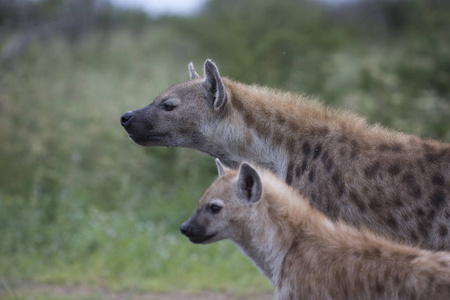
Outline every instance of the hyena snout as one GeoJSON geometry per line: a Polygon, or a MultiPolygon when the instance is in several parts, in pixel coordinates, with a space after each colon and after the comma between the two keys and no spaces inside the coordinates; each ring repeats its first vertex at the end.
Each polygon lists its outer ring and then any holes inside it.
{"type": "Polygon", "coordinates": [[[210,243],[217,233],[208,233],[207,230],[206,226],[203,225],[199,223],[197,219],[195,213],[192,217],[181,225],[180,228],[181,233],[187,237],[192,243],[210,243]]]}
{"type": "Polygon", "coordinates": [[[192,229],[191,225],[190,225],[187,220],[187,222],[185,222],[180,226],[180,230],[182,234],[188,237],[192,234],[192,229]]]}
{"type": "Polygon", "coordinates": [[[129,124],[133,117],[133,111],[129,111],[123,114],[122,115],[120,119],[121,123],[121,124],[123,127],[127,127],[128,123],[129,124]]]}

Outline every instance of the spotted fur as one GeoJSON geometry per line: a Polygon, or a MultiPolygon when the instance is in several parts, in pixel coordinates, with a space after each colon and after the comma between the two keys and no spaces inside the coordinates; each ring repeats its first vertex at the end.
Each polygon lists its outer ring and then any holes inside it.
{"type": "Polygon", "coordinates": [[[218,163],[223,175],[216,180],[199,201],[196,213],[182,225],[181,230],[194,242],[209,243],[224,239],[230,239],[239,246],[242,250],[269,279],[276,289],[276,299],[450,299],[450,252],[435,252],[393,242],[363,228],[359,230],[340,221],[332,221],[319,211],[311,207],[308,201],[295,190],[269,172],[256,168],[244,163],[238,171],[226,170],[218,163]],[[222,206],[218,213],[211,213],[211,204],[222,206]]]}
{"type": "Polygon", "coordinates": [[[193,148],[220,159],[228,166],[235,167],[244,161],[269,169],[291,186],[304,194],[314,207],[325,213],[332,220],[340,219],[357,226],[365,226],[386,236],[429,249],[450,249],[450,145],[438,141],[421,139],[417,137],[387,130],[379,126],[369,126],[364,119],[348,112],[333,110],[301,95],[277,91],[254,85],[246,85],[221,77],[216,66],[208,59],[205,64],[205,77],[201,79],[190,64],[191,80],[174,86],[162,94],[150,105],[127,113],[122,116],[122,123],[132,140],[144,146],[161,146],[193,148]],[[170,110],[164,109],[167,102],[176,103],[176,107],[170,110]]]}

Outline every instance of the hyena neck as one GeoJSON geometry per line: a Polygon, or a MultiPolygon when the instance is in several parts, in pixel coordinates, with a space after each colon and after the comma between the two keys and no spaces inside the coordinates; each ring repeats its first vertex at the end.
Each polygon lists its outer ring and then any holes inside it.
{"type": "Polygon", "coordinates": [[[281,93],[264,88],[243,85],[224,78],[225,84],[229,91],[229,102],[224,113],[224,117],[208,128],[207,136],[209,141],[207,153],[220,159],[228,166],[237,167],[240,162],[247,161],[271,170],[281,178],[286,178],[289,164],[293,156],[298,155],[299,146],[309,139],[310,140],[326,135],[333,128],[339,127],[342,118],[337,114],[326,109],[320,104],[301,96],[288,93],[281,93]]]}
{"type": "Polygon", "coordinates": [[[197,149],[208,154],[214,158],[219,158],[223,164],[234,169],[238,168],[241,162],[246,161],[272,171],[279,175],[280,168],[278,165],[282,162],[288,161],[288,153],[282,148],[278,148],[271,144],[264,144],[267,142],[258,137],[251,137],[253,134],[252,129],[245,126],[234,128],[227,124],[221,124],[211,131],[207,138],[208,142],[205,149],[197,149]]]}
{"type": "Polygon", "coordinates": [[[256,214],[248,219],[253,219],[256,221],[249,221],[241,235],[238,239],[233,239],[233,242],[240,248],[244,255],[251,259],[261,272],[270,280],[272,284],[276,286],[281,268],[284,255],[288,251],[281,246],[285,243],[285,235],[281,236],[278,228],[272,226],[272,224],[268,225],[266,222],[261,220],[261,216],[256,214]]]}
{"type": "Polygon", "coordinates": [[[255,205],[251,215],[246,218],[243,234],[239,238],[234,241],[241,249],[245,255],[249,257],[261,271],[265,275],[269,278],[274,286],[278,284],[284,258],[290,247],[285,247],[293,242],[291,241],[302,235],[304,225],[302,225],[307,218],[306,215],[310,213],[311,208],[306,200],[298,201],[298,197],[302,197],[294,190],[284,185],[286,184],[270,173],[262,171],[261,173],[265,173],[262,178],[264,187],[263,198],[255,205]]]}

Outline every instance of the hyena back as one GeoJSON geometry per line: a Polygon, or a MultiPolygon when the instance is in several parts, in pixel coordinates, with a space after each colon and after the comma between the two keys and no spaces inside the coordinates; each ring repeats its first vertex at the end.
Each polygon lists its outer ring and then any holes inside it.
{"type": "Polygon", "coordinates": [[[340,221],[332,222],[323,214],[310,206],[307,200],[296,191],[267,171],[259,170],[244,162],[238,171],[227,170],[218,162],[219,173],[224,173],[205,193],[199,201],[197,212],[179,228],[192,242],[205,244],[229,238],[238,245],[241,249],[270,280],[276,288],[276,298],[281,299],[450,299],[450,252],[435,252],[402,245],[386,239],[365,229],[359,230],[340,221]]]}
{"type": "Polygon", "coordinates": [[[121,123],[133,141],[144,146],[186,147],[198,150],[220,159],[228,166],[235,167],[244,161],[269,169],[288,184],[302,192],[315,208],[320,210],[333,220],[340,219],[357,226],[366,226],[387,236],[430,249],[450,249],[450,145],[432,140],[423,140],[415,136],[389,131],[378,126],[368,126],[364,119],[345,112],[334,111],[302,96],[275,91],[262,87],[245,85],[221,77],[216,66],[207,59],[204,69],[204,78],[200,78],[190,63],[191,80],[174,86],[159,96],[148,106],[125,113],[121,119],[121,123]]]}

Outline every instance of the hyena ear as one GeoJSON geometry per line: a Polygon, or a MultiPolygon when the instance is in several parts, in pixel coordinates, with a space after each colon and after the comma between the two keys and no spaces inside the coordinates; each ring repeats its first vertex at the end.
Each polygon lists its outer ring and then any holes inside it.
{"type": "Polygon", "coordinates": [[[262,185],[259,174],[257,172],[250,164],[244,162],[240,167],[239,171],[238,180],[238,189],[241,197],[242,197],[247,201],[251,203],[255,203],[261,199],[262,193],[262,185]]]}
{"type": "Polygon", "coordinates": [[[222,80],[217,67],[211,60],[207,59],[204,66],[204,74],[205,78],[203,84],[208,96],[213,102],[213,106],[215,110],[219,110],[222,106],[223,107],[227,100],[227,96],[225,87],[222,80]]]}
{"type": "Polygon", "coordinates": [[[200,78],[200,77],[196,71],[195,72],[194,66],[192,62],[191,61],[188,65],[189,72],[190,74],[190,78],[191,80],[195,79],[200,78]]]}
{"type": "Polygon", "coordinates": [[[218,158],[215,159],[215,160],[218,171],[218,176],[221,177],[225,172],[229,170],[229,169],[224,166],[218,158]]]}

